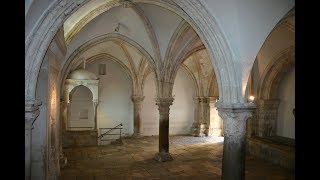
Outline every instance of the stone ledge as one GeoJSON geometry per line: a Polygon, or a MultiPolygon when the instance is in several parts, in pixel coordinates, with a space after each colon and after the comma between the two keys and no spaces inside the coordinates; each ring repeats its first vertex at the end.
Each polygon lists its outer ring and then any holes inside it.
{"type": "Polygon", "coordinates": [[[272,163],[288,169],[294,170],[295,168],[295,147],[291,145],[291,146],[288,145],[270,141],[270,139],[259,138],[257,137],[247,138],[247,152],[251,155],[259,159],[261,159],[272,163]]]}
{"type": "Polygon", "coordinates": [[[64,148],[71,147],[82,147],[93,146],[97,146],[97,142],[98,132],[95,130],[90,130],[86,131],[64,131],[63,134],[63,146],[64,148]]]}

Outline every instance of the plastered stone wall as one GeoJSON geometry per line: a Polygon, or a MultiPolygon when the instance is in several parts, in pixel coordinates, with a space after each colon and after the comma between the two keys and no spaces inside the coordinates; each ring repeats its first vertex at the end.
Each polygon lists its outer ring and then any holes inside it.
{"type": "Polygon", "coordinates": [[[131,99],[132,93],[132,88],[131,79],[129,78],[121,67],[121,66],[111,60],[101,59],[102,60],[97,60],[91,63],[88,63],[86,69],[91,72],[95,74],[99,79],[99,103],[97,107],[97,128],[111,128],[121,123],[123,124],[122,132],[123,136],[129,136],[133,134],[133,104],[131,99]],[[106,64],[106,75],[99,75],[99,64],[106,64]]]}
{"type": "MultiPolygon", "coordinates": [[[[184,71],[180,69],[178,71],[173,89],[173,94],[175,99],[172,106],[170,106],[169,135],[181,134],[190,134],[193,121],[194,121],[194,105],[193,101],[194,91],[192,82],[184,71]]],[[[149,74],[145,81],[144,88],[144,94],[145,98],[143,102],[141,113],[142,127],[142,135],[148,136],[155,135],[159,135],[159,113],[158,108],[155,104],[156,88],[153,74],[149,74]]]]}
{"type": "Polygon", "coordinates": [[[141,127],[142,131],[141,134],[145,136],[158,135],[159,135],[159,115],[158,106],[157,106],[155,101],[156,95],[156,87],[154,79],[155,79],[154,74],[152,73],[147,76],[147,77],[144,84],[144,88],[143,91],[145,98],[142,104],[141,115],[141,127]]]}
{"type": "Polygon", "coordinates": [[[194,105],[193,98],[195,94],[194,88],[191,80],[187,74],[180,68],[178,71],[174,84],[173,90],[173,94],[175,99],[173,102],[173,104],[170,109],[169,133],[170,134],[172,135],[177,134],[190,134],[191,132],[192,125],[194,121],[194,105]]]}
{"type": "Polygon", "coordinates": [[[96,146],[97,144],[97,131],[92,131],[84,130],[86,131],[81,130],[83,131],[65,131],[63,135],[64,136],[63,141],[63,146],[66,147],[81,147],[92,146],[96,146]]]}
{"type": "Polygon", "coordinates": [[[246,148],[250,155],[252,155],[255,157],[272,163],[289,169],[295,169],[295,149],[296,148],[287,146],[279,145],[272,143],[267,143],[266,141],[262,141],[254,138],[251,138],[247,139],[247,146],[246,148]]]}
{"type": "Polygon", "coordinates": [[[277,136],[281,136],[295,139],[295,120],[294,116],[292,112],[293,108],[295,108],[295,70],[293,67],[292,69],[288,71],[280,82],[280,85],[278,91],[278,98],[282,98],[281,99],[278,110],[277,132],[277,136]]]}

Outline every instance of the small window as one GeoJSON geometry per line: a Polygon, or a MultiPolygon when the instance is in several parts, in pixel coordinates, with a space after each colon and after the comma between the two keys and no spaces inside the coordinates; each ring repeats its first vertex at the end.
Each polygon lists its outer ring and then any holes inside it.
{"type": "Polygon", "coordinates": [[[99,64],[99,75],[106,75],[106,64],[99,64]]]}
{"type": "Polygon", "coordinates": [[[80,120],[87,119],[88,119],[88,109],[84,109],[80,111],[79,114],[79,118],[80,120]]]}

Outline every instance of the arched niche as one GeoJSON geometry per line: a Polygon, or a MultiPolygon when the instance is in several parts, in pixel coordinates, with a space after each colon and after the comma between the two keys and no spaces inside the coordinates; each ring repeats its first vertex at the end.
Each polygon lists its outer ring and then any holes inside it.
{"type": "Polygon", "coordinates": [[[98,86],[99,80],[84,80],[70,79],[66,79],[65,86],[65,92],[64,94],[65,102],[70,103],[70,94],[73,89],[81,85],[86,87],[91,91],[92,95],[92,100],[94,103],[98,103],[98,86]]]}
{"type": "Polygon", "coordinates": [[[92,101],[93,97],[90,89],[82,85],[74,87],[70,93],[70,112],[68,120],[68,124],[67,128],[70,130],[85,130],[92,129],[94,126],[94,112],[93,103],[92,101]]]}
{"type": "MultiPolygon", "coordinates": [[[[69,125],[70,120],[71,116],[71,102],[72,98],[70,98],[70,97],[76,89],[76,88],[81,87],[86,87],[91,92],[92,96],[92,104],[93,112],[92,110],[93,117],[92,115],[93,125],[90,129],[96,130],[97,128],[97,120],[96,116],[98,101],[98,87],[99,81],[95,74],[92,73],[84,69],[79,69],[70,73],[68,77],[65,82],[64,97],[64,102],[66,102],[67,114],[65,118],[63,119],[65,126],[64,126],[66,130],[70,130],[69,125]]],[[[88,131],[88,128],[83,129],[88,131]]]]}

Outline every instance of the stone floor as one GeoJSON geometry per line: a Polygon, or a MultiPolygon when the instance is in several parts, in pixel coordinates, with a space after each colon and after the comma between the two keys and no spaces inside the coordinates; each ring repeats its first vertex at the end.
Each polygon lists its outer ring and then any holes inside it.
{"type": "MultiPolygon", "coordinates": [[[[170,152],[174,160],[169,162],[158,162],[152,159],[158,150],[158,136],[152,137],[147,137],[123,139],[123,145],[112,145],[96,147],[77,148],[69,149],[64,149],[65,153],[68,158],[68,165],[61,172],[60,180],[89,180],[124,179],[162,179],[166,180],[171,179],[199,179],[203,180],[208,179],[221,179],[221,170],[223,143],[223,138],[198,137],[186,136],[170,136],[170,152]]],[[[246,180],[290,180],[294,179],[295,172],[290,172],[289,170],[246,156],[246,180]]]]}

